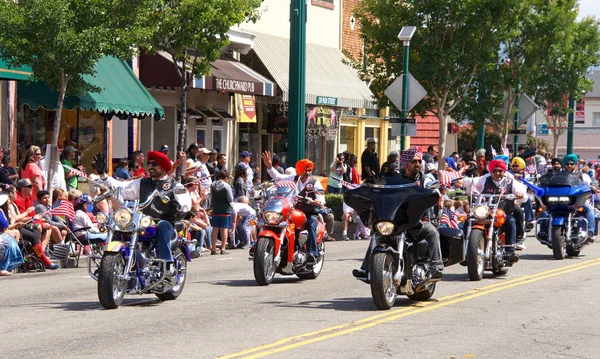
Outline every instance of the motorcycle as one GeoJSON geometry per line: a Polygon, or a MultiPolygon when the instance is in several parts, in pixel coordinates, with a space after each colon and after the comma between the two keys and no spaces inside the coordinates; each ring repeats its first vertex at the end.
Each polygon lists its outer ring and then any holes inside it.
{"type": "Polygon", "coordinates": [[[326,231],[324,223],[318,222],[317,229],[317,248],[320,254],[315,265],[307,264],[306,245],[308,235],[306,230],[307,216],[292,205],[294,197],[299,201],[311,202],[310,198],[295,195],[295,189],[288,187],[271,187],[266,201],[261,211],[261,217],[256,224],[260,228],[257,240],[252,251],[253,269],[256,282],[260,285],[267,285],[271,283],[276,273],[284,275],[295,275],[302,279],[316,279],[322,271],[325,257],[325,245],[323,239],[326,231]]]}
{"type": "MultiPolygon", "coordinates": [[[[578,174],[561,171],[549,176],[545,176],[540,179],[540,186],[542,190],[541,201],[545,209],[536,222],[535,231],[537,240],[552,249],[554,258],[560,260],[568,256],[575,257],[579,255],[582,248],[589,243],[588,234],[588,223],[587,219],[579,216],[585,203],[592,193],[590,188],[580,178],[578,174]],[[545,236],[540,236],[539,223],[548,229],[545,236]]],[[[598,233],[598,226],[596,226],[596,234],[598,233]]]]}
{"type": "Polygon", "coordinates": [[[479,194],[473,195],[471,211],[467,233],[467,264],[469,279],[473,281],[478,281],[482,279],[485,270],[489,270],[495,275],[504,275],[508,272],[508,268],[512,266],[513,262],[506,258],[506,247],[505,234],[502,228],[506,220],[506,215],[503,209],[498,208],[501,201],[505,200],[510,201],[516,199],[516,195],[500,193],[502,194],[479,194]]]}
{"type": "Polygon", "coordinates": [[[90,256],[88,263],[88,274],[98,282],[98,297],[102,306],[107,309],[116,309],[122,304],[125,294],[155,294],[160,300],[173,300],[179,297],[183,290],[186,278],[187,262],[191,261],[187,238],[179,234],[185,232],[185,226],[183,222],[176,222],[171,243],[173,254],[173,260],[169,273],[165,259],[159,259],[158,246],[156,239],[158,231],[151,217],[142,214],[143,209],[150,205],[155,197],[160,197],[163,203],[169,203],[169,197],[155,189],[144,202],[121,200],[121,188],[114,188],[95,198],[96,202],[115,196],[120,206],[110,216],[99,212],[96,217],[101,231],[108,231],[107,244],[102,256],[90,256]],[[92,271],[91,264],[93,259],[100,260],[100,265],[96,271],[92,271]]]}
{"type": "MultiPolygon", "coordinates": [[[[394,306],[397,295],[405,295],[415,301],[424,301],[433,297],[438,279],[432,277],[429,261],[427,240],[420,238],[412,238],[407,231],[421,224],[420,220],[427,209],[438,203],[439,194],[433,190],[420,187],[397,177],[383,177],[372,183],[368,182],[355,189],[344,192],[344,201],[355,210],[365,225],[373,228],[371,239],[371,253],[369,263],[368,277],[359,279],[370,285],[373,302],[379,309],[387,310],[394,306]]],[[[453,228],[439,228],[442,257],[445,267],[463,261],[465,257],[463,231],[453,228]]]]}

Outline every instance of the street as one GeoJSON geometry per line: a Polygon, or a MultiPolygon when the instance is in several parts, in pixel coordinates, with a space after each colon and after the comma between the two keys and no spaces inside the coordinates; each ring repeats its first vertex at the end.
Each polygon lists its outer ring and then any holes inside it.
{"type": "Polygon", "coordinates": [[[184,292],[177,301],[159,302],[155,296],[127,296],[123,306],[115,310],[104,310],[98,302],[95,281],[88,277],[86,268],[64,269],[55,272],[20,274],[0,280],[1,358],[216,358],[254,358],[266,356],[274,358],[542,358],[597,358],[600,344],[599,307],[600,280],[596,277],[600,267],[600,245],[596,243],[584,248],[580,257],[558,261],[553,259],[551,250],[529,237],[519,262],[513,266],[505,277],[495,277],[489,272],[481,282],[469,282],[465,267],[458,265],[447,268],[432,300],[418,304],[400,296],[391,311],[377,311],[372,301],[369,286],[354,279],[350,272],[359,266],[367,241],[328,242],[325,266],[320,277],[311,281],[277,275],[273,284],[262,288],[256,285],[247,251],[233,250],[226,256],[203,256],[190,263],[184,292]]]}

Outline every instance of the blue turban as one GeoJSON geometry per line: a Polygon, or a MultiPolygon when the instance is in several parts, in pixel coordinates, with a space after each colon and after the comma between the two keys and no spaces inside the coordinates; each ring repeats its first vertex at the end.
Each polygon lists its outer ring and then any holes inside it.
{"type": "Polygon", "coordinates": [[[505,162],[508,167],[509,161],[509,156],[505,155],[497,155],[497,156],[492,159],[495,160],[501,160],[505,162]]]}
{"type": "Polygon", "coordinates": [[[575,163],[576,166],[578,163],[578,156],[574,154],[567,154],[569,155],[565,155],[562,160],[562,164],[564,167],[566,163],[571,162],[575,163]]]}

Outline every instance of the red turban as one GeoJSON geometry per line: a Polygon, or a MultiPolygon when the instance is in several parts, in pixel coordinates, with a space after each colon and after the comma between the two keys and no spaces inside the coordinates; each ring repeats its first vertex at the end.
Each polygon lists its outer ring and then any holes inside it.
{"type": "Polygon", "coordinates": [[[490,161],[488,165],[488,170],[491,174],[495,168],[499,167],[503,170],[506,171],[507,169],[507,165],[505,161],[499,159],[495,159],[495,160],[490,161]]]}
{"type": "Polygon", "coordinates": [[[172,166],[170,159],[164,154],[160,152],[156,151],[149,151],[147,154],[147,160],[149,161],[153,161],[151,160],[158,162],[159,166],[166,172],[168,172],[171,170],[172,166]]]}
{"type": "Polygon", "coordinates": [[[311,161],[307,159],[302,159],[297,162],[295,167],[296,171],[296,174],[299,176],[303,175],[306,171],[307,169],[311,171],[315,170],[314,169],[314,163],[311,161]]]}

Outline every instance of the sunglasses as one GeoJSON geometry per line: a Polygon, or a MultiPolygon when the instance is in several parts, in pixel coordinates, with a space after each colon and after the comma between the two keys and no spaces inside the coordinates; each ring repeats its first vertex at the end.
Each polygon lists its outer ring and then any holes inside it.
{"type": "Polygon", "coordinates": [[[413,164],[417,164],[415,163],[421,164],[422,162],[422,160],[421,160],[415,159],[417,160],[411,160],[410,163],[413,164]]]}
{"type": "Polygon", "coordinates": [[[506,171],[499,169],[501,170],[496,170],[496,169],[492,171],[492,173],[497,174],[502,174],[506,171]]]}
{"type": "Polygon", "coordinates": [[[147,165],[153,167],[155,167],[159,165],[160,164],[156,161],[147,161],[147,165]]]}
{"type": "Polygon", "coordinates": [[[573,166],[576,164],[572,162],[569,162],[564,165],[566,166],[573,166]]]}
{"type": "Polygon", "coordinates": [[[517,164],[513,164],[512,167],[519,167],[519,165],[517,164]]]}

